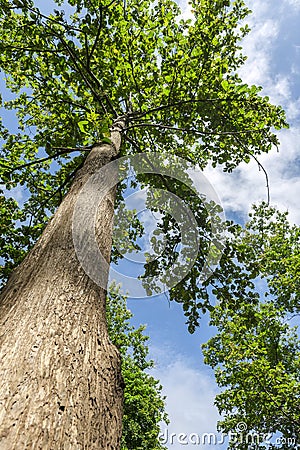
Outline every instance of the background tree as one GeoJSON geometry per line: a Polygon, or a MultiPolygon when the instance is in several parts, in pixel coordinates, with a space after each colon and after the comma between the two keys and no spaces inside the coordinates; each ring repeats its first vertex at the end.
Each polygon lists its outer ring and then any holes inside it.
{"type": "Polygon", "coordinates": [[[281,445],[275,445],[275,438],[271,441],[276,448],[287,449],[296,444],[300,430],[300,404],[299,399],[300,377],[300,344],[298,328],[289,324],[292,318],[299,315],[299,285],[300,239],[299,228],[289,224],[287,214],[281,213],[263,204],[255,208],[251,219],[243,230],[240,226],[236,230],[236,237],[231,246],[231,257],[230,266],[235,269],[225,268],[224,259],[221,281],[214,280],[216,297],[218,302],[211,312],[211,325],[217,326],[217,334],[204,345],[205,362],[215,369],[217,383],[223,390],[216,398],[216,404],[223,417],[219,424],[221,431],[234,433],[237,443],[231,442],[232,447],[243,449],[254,448],[270,448],[265,440],[278,431],[283,437],[281,445]],[[253,433],[253,439],[246,440],[247,433],[253,433]],[[240,423],[245,424],[245,429],[241,430],[240,423]]]}
{"type": "MultiPolygon", "coordinates": [[[[7,86],[13,94],[13,99],[4,102],[4,106],[15,111],[19,123],[17,132],[1,128],[2,146],[1,177],[6,190],[19,186],[27,187],[29,198],[21,208],[13,200],[2,199],[1,219],[7,226],[8,240],[4,237],[4,276],[19,263],[43,231],[38,242],[11,276],[1,294],[1,383],[3,412],[1,434],[3,448],[27,448],[34,443],[45,448],[119,448],[121,436],[122,384],[118,352],[108,339],[105,315],[106,292],[90,280],[79,265],[74,251],[71,231],[73,208],[81,188],[91,176],[112,159],[146,150],[178,155],[203,167],[208,163],[224,165],[224,170],[232,170],[240,163],[269,150],[278,143],[272,130],[286,125],[282,109],[270,104],[268,98],[259,96],[260,88],[244,85],[237,75],[237,69],[244,62],[238,43],[248,30],[241,22],[249,12],[242,1],[227,2],[207,0],[191,2],[194,21],[181,20],[179,7],[171,0],[128,2],[89,0],[56,1],[57,9],[46,15],[30,0],[0,0],[1,40],[0,68],[4,71],[7,86]],[[48,218],[56,211],[50,223],[48,218]]],[[[194,269],[170,294],[170,298],[182,302],[192,330],[198,322],[199,312],[208,305],[206,286],[197,287],[198,272],[194,269]]],[[[113,210],[115,192],[111,190],[98,211],[97,232],[99,246],[106,260],[110,260],[113,210]]],[[[199,217],[197,221],[204,240],[210,239],[206,221],[199,217]]],[[[160,177],[158,183],[164,189],[168,187],[167,179],[160,177]]],[[[179,187],[178,197],[185,197],[185,192],[179,187]]],[[[164,227],[173,221],[166,216],[164,227]]],[[[145,175],[139,182],[148,181],[145,175]]]]}

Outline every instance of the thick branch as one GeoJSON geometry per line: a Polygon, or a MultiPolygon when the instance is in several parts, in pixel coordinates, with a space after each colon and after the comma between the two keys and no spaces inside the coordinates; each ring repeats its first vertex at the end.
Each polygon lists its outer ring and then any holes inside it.
{"type": "MultiPolygon", "coordinates": [[[[132,112],[131,115],[131,120],[137,120],[148,115],[167,109],[174,108],[180,108],[185,105],[191,104],[204,103],[220,103],[225,101],[228,102],[234,101],[238,101],[240,99],[232,98],[223,99],[217,98],[206,98],[204,99],[195,99],[183,100],[178,102],[170,103],[153,108],[143,112],[132,112]]],[[[247,101],[247,99],[244,100],[247,101]]]]}
{"type": "Polygon", "coordinates": [[[137,123],[135,124],[130,125],[125,129],[128,130],[134,128],[140,128],[145,127],[156,128],[174,131],[184,132],[197,135],[237,135],[253,133],[262,133],[264,130],[261,129],[257,130],[229,131],[200,131],[195,129],[189,128],[184,128],[173,126],[161,124],[147,123],[137,123]]]}
{"type": "Polygon", "coordinates": [[[4,49],[15,50],[25,51],[29,51],[37,53],[57,53],[57,50],[55,49],[45,49],[29,47],[21,47],[10,45],[7,44],[2,42],[2,46],[4,49]]]}

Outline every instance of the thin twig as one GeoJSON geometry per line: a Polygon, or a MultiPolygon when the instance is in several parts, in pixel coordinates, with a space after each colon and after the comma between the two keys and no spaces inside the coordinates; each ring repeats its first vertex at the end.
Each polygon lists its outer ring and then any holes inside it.
{"type": "MultiPolygon", "coordinates": [[[[236,132],[233,136],[234,138],[241,147],[244,148],[245,152],[249,154],[257,163],[259,167],[263,170],[266,179],[267,197],[267,203],[269,206],[270,202],[270,191],[269,178],[267,172],[263,166],[254,154],[249,152],[245,145],[240,139],[237,133],[236,132]]],[[[222,111],[221,112],[218,106],[219,105],[212,105],[216,108],[225,120],[228,120],[228,116],[227,118],[222,111]]],[[[262,133],[266,130],[262,129],[261,131],[262,133]]]]}
{"type": "Polygon", "coordinates": [[[131,52],[130,47],[127,43],[128,57],[129,55],[129,61],[131,69],[132,77],[136,88],[139,93],[141,93],[141,91],[138,85],[137,80],[135,74],[134,66],[133,61],[132,55],[131,52]]]}
{"type": "Polygon", "coordinates": [[[93,54],[97,46],[100,36],[102,28],[103,14],[102,9],[102,5],[100,5],[99,10],[100,8],[100,13],[99,24],[96,36],[90,52],[88,60],[88,68],[91,60],[93,56],[93,54]]]}
{"type": "Polygon", "coordinates": [[[255,160],[259,167],[263,172],[265,176],[266,181],[267,195],[267,205],[271,204],[270,203],[270,190],[269,179],[268,174],[264,167],[259,161],[255,155],[251,154],[249,155],[255,160]]]}
{"type": "Polygon", "coordinates": [[[76,27],[74,27],[65,22],[62,22],[58,20],[45,15],[41,13],[39,9],[35,8],[32,8],[27,5],[26,6],[27,9],[35,14],[40,17],[57,24],[60,25],[69,30],[77,31],[78,32],[82,32],[82,30],[76,27]]]}

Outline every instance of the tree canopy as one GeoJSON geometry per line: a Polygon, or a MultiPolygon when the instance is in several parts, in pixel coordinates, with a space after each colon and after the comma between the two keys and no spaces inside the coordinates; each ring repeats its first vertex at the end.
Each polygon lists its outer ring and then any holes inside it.
{"type": "MultiPolygon", "coordinates": [[[[13,98],[3,102],[4,108],[15,111],[18,121],[18,129],[15,133],[2,125],[1,178],[6,191],[20,186],[26,188],[28,195],[23,205],[18,205],[10,198],[1,197],[1,219],[7,228],[2,238],[3,275],[5,280],[12,268],[19,263],[41,233],[50,216],[58,206],[94,143],[109,141],[110,128],[118,116],[125,116],[126,122],[120,155],[130,155],[144,151],[179,156],[203,168],[209,163],[223,165],[224,170],[232,171],[242,160],[246,162],[279,144],[273,129],[287,126],[282,108],[270,104],[269,99],[260,95],[261,87],[246,86],[236,73],[245,60],[241,50],[241,39],[250,31],[243,21],[249,12],[242,0],[230,2],[205,0],[191,2],[193,19],[183,20],[179,6],[172,0],[149,1],[56,1],[52,12],[46,12],[33,1],[22,0],[12,1],[2,0],[0,4],[1,20],[1,49],[0,66],[4,74],[7,88],[12,92],[13,98]]],[[[197,285],[198,269],[204,264],[199,253],[199,266],[174,289],[170,291],[170,298],[182,302],[192,331],[197,324],[200,310],[208,307],[207,290],[197,285]]],[[[175,190],[179,197],[186,198],[186,191],[179,185],[174,186],[166,181],[166,177],[150,178],[145,176],[140,178],[141,183],[149,182],[165,190],[175,190]]],[[[204,249],[211,240],[208,220],[201,213],[197,219],[204,249]]],[[[171,217],[166,215],[162,228],[174,228],[171,217]]],[[[192,196],[189,206],[196,212],[199,205],[192,196]]],[[[118,199],[122,198],[121,186],[118,199]]],[[[151,270],[159,270],[152,265],[151,270]]]]}
{"type": "Polygon", "coordinates": [[[216,404],[223,417],[219,425],[224,433],[233,432],[238,436],[244,436],[234,446],[243,449],[249,448],[249,443],[253,443],[253,448],[268,448],[267,438],[281,432],[281,445],[275,446],[275,440],[270,440],[276,448],[287,449],[298,441],[300,426],[300,407],[299,398],[300,376],[300,343],[298,327],[292,325],[292,318],[299,315],[299,270],[300,252],[299,227],[289,224],[287,213],[280,213],[264,203],[254,209],[252,216],[244,228],[238,227],[235,231],[235,238],[231,244],[230,267],[222,271],[222,277],[214,279],[217,303],[211,312],[211,325],[217,327],[217,333],[204,346],[205,362],[215,369],[217,383],[223,390],[216,396],[216,404]],[[248,433],[253,435],[253,442],[245,440],[248,433]],[[241,423],[245,425],[243,430],[239,429],[241,423]]]}

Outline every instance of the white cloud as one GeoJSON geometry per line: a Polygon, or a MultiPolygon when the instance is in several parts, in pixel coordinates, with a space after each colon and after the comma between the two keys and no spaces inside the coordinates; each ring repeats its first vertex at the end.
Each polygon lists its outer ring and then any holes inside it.
{"type": "Polygon", "coordinates": [[[283,4],[284,4],[286,8],[290,7],[294,9],[295,10],[300,10],[300,0],[284,0],[283,4]]]}
{"type": "MultiPolygon", "coordinates": [[[[300,115],[300,94],[298,88],[298,81],[300,69],[299,60],[285,58],[285,51],[291,51],[293,45],[286,44],[288,25],[294,23],[295,18],[288,6],[299,7],[300,1],[285,1],[285,9],[281,2],[273,2],[252,0],[247,3],[253,12],[246,20],[252,30],[243,43],[243,52],[249,57],[239,72],[244,82],[263,86],[263,95],[268,95],[273,103],[282,105],[286,112],[288,121],[291,122],[291,128],[278,133],[281,144],[279,154],[275,150],[266,155],[260,155],[259,160],[267,171],[270,185],[271,203],[279,208],[290,212],[290,221],[300,224],[300,212],[298,198],[300,190],[300,166],[299,155],[300,129],[299,125],[300,115]],[[283,65],[280,58],[284,59],[286,65],[283,65]]],[[[252,161],[249,165],[243,164],[232,174],[226,174],[219,169],[208,168],[205,173],[221,198],[225,211],[236,212],[246,217],[252,203],[267,199],[266,182],[263,171],[259,171],[256,163],[252,161]]]]}
{"type": "MultiPolygon", "coordinates": [[[[300,150],[300,129],[296,127],[280,132],[280,137],[281,145],[278,154],[275,150],[267,154],[262,155],[259,159],[266,171],[268,175],[270,190],[271,204],[284,211],[289,210],[290,222],[300,224],[300,211],[299,204],[300,182],[299,166],[300,150]]],[[[267,196],[266,179],[263,171],[259,169],[255,161],[251,161],[249,164],[243,164],[231,174],[225,173],[219,168],[215,169],[210,167],[205,170],[205,174],[213,185],[221,200],[224,209],[227,214],[234,212],[239,214],[246,218],[252,204],[267,200],[267,196]]]]}
{"type": "MultiPolygon", "coordinates": [[[[188,359],[175,353],[175,349],[164,350],[152,348],[152,352],[157,355],[160,362],[154,371],[153,375],[160,380],[163,387],[163,393],[167,396],[166,409],[169,416],[170,424],[166,425],[162,424],[162,435],[163,441],[169,450],[182,450],[182,448],[195,448],[195,442],[208,444],[209,440],[208,434],[212,434],[210,439],[216,439],[216,443],[220,442],[222,435],[216,431],[217,422],[220,418],[217,409],[214,405],[214,399],[218,390],[212,374],[210,377],[208,370],[195,368],[188,359]]],[[[206,446],[201,444],[202,448],[210,448],[211,444],[206,446]]]]}
{"type": "MultiPolygon", "coordinates": [[[[266,155],[260,155],[259,160],[266,170],[269,178],[271,203],[283,210],[289,210],[291,222],[300,223],[300,209],[298,203],[298,197],[300,190],[300,165],[299,156],[300,129],[299,125],[300,117],[300,101],[299,82],[300,65],[297,53],[296,42],[300,44],[299,33],[294,31],[297,20],[296,14],[300,9],[300,0],[263,0],[248,0],[247,5],[253,12],[245,19],[252,30],[242,43],[243,52],[248,58],[245,64],[238,72],[245,83],[263,86],[263,95],[268,95],[272,103],[282,105],[286,112],[288,120],[291,124],[291,129],[282,131],[279,135],[281,144],[279,154],[275,150],[266,155]]],[[[205,174],[213,185],[223,204],[225,211],[238,213],[246,217],[252,204],[267,199],[266,179],[263,171],[259,170],[256,161],[247,164],[243,164],[232,174],[223,173],[221,168],[217,169],[207,168],[205,174]]],[[[180,1],[184,14],[189,14],[189,7],[187,1],[180,1]]]]}
{"type": "Polygon", "coordinates": [[[252,31],[247,35],[242,44],[243,48],[243,52],[247,57],[246,64],[238,71],[244,82],[250,84],[261,85],[264,87],[270,83],[271,77],[271,56],[270,47],[274,44],[275,40],[278,36],[279,30],[279,24],[278,20],[272,19],[264,15],[265,10],[263,7],[260,11],[254,3],[253,14],[246,19],[246,23],[248,23],[252,31]],[[261,12],[258,14],[257,9],[261,12]]]}
{"type": "Polygon", "coordinates": [[[177,2],[181,9],[182,13],[180,17],[180,19],[187,20],[194,20],[194,14],[192,13],[191,6],[188,2],[187,0],[180,0],[177,2]]]}
{"type": "Polygon", "coordinates": [[[4,184],[2,185],[0,185],[0,190],[3,190],[3,192],[6,198],[12,198],[18,202],[19,206],[22,206],[25,201],[27,197],[25,189],[22,186],[18,185],[15,187],[9,190],[6,189],[4,184]]]}

